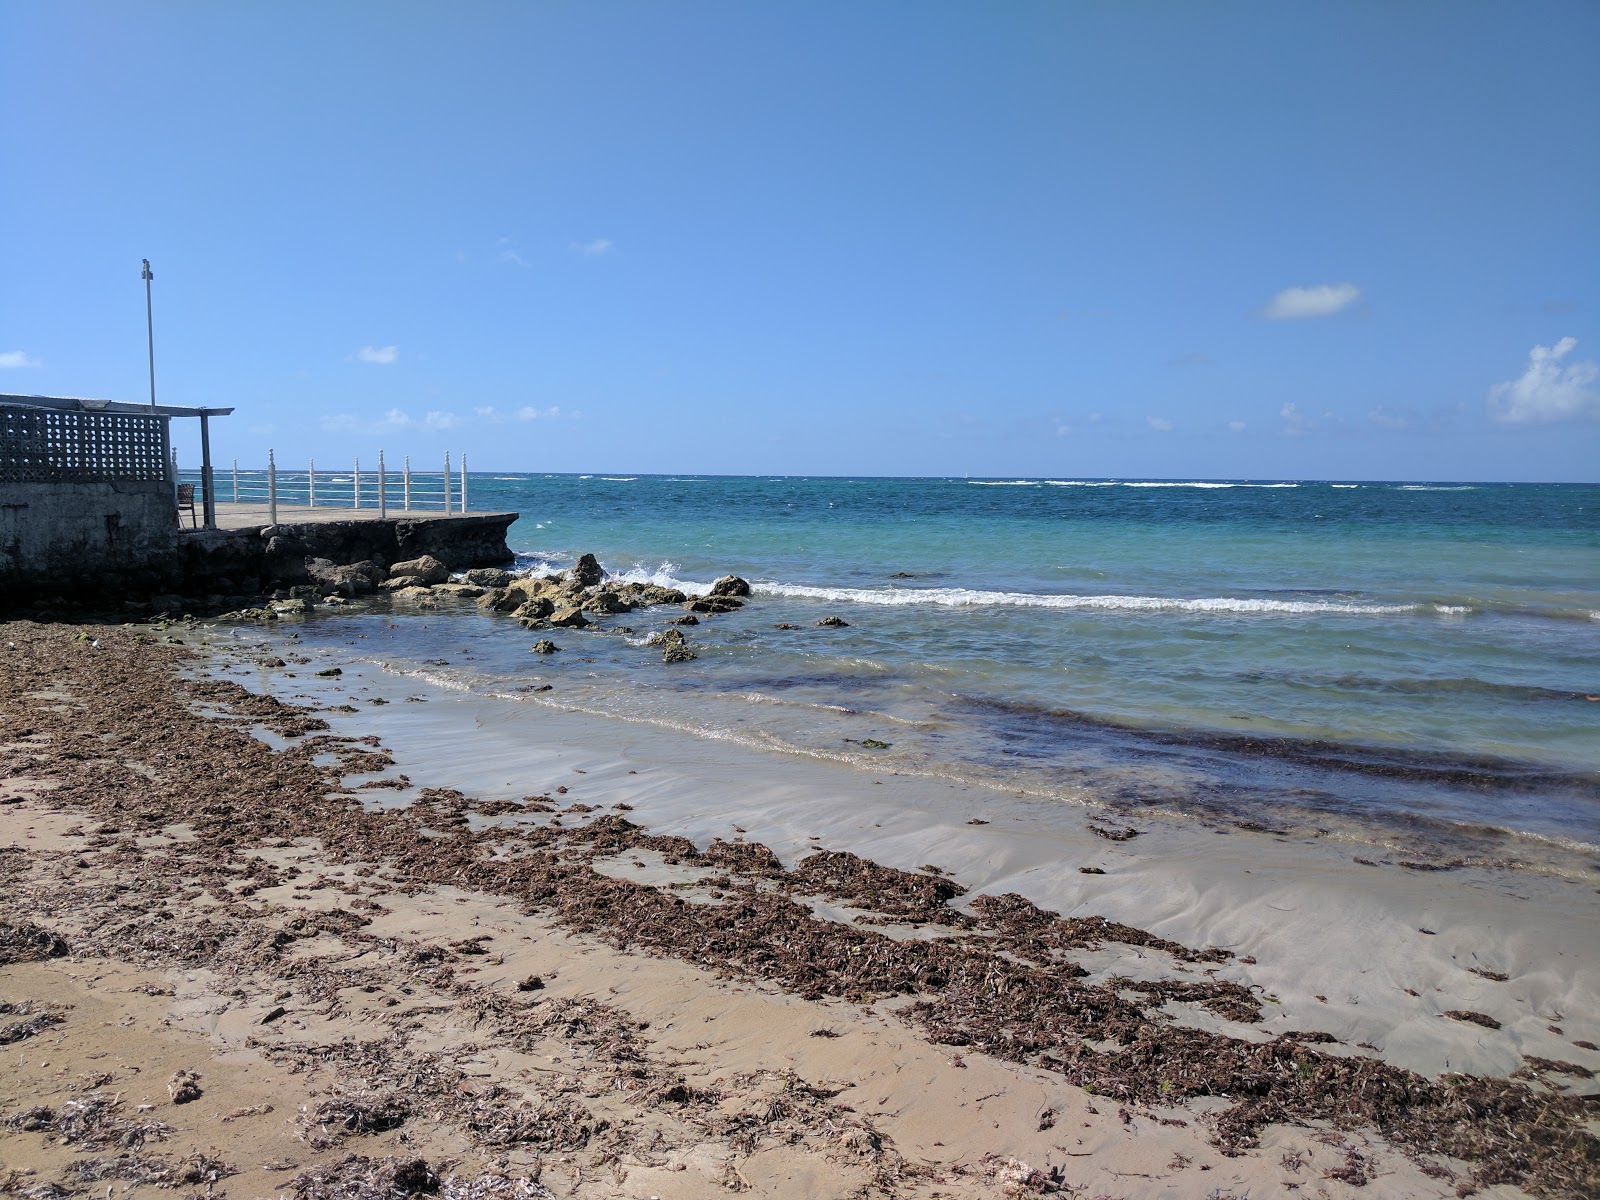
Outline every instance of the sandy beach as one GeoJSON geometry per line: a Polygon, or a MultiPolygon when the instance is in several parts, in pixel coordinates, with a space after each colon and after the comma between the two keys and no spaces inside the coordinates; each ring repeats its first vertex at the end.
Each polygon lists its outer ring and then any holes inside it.
{"type": "Polygon", "coordinates": [[[1086,1196],[1588,1196],[1600,1185],[1592,1073],[1600,1063],[1600,933],[1589,885],[1525,872],[1429,869],[1362,847],[1152,820],[1128,826],[1010,792],[884,774],[450,690],[334,655],[188,625],[158,630],[15,623],[0,629],[0,1195],[465,1196],[1086,1196]]]}

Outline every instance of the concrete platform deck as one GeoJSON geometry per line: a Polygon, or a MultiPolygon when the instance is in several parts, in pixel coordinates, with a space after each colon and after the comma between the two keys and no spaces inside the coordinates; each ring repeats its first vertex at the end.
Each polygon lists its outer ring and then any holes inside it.
{"type": "MultiPolygon", "coordinates": [[[[318,524],[347,521],[380,519],[377,506],[356,509],[348,507],[288,505],[280,503],[277,507],[278,524],[318,524]]],[[[218,502],[216,506],[217,528],[227,530],[247,529],[271,524],[270,511],[265,504],[218,502]]],[[[498,515],[487,510],[472,510],[466,513],[452,512],[447,514],[439,510],[407,510],[391,505],[385,514],[388,520],[426,521],[452,519],[463,517],[498,515]]],[[[188,512],[180,513],[180,522],[185,531],[189,530],[188,512]]]]}

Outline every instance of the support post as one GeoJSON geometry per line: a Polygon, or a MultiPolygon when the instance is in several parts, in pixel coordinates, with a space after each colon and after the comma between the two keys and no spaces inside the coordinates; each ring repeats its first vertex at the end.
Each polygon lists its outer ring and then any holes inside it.
{"type": "Polygon", "coordinates": [[[412,506],[411,495],[411,488],[412,482],[409,455],[405,455],[403,461],[404,475],[403,479],[404,499],[404,509],[409,512],[412,506]]]}
{"type": "Polygon", "coordinates": [[[237,459],[235,457],[232,464],[232,500],[236,505],[239,501],[239,480],[237,459]]]}
{"type": "Polygon", "coordinates": [[[278,522],[277,513],[277,480],[274,451],[269,448],[269,453],[267,474],[269,509],[269,524],[276,526],[278,522]]]}
{"type": "Polygon", "coordinates": [[[384,452],[380,449],[378,453],[378,502],[380,519],[385,519],[387,515],[385,468],[384,452]]]}
{"type": "Polygon", "coordinates": [[[459,507],[458,511],[464,514],[468,507],[468,473],[466,452],[462,451],[460,455],[460,478],[459,507]]]}
{"type": "Polygon", "coordinates": [[[314,459],[308,459],[308,506],[312,508],[316,508],[315,473],[314,459]]]}
{"type": "Polygon", "coordinates": [[[443,489],[444,503],[444,511],[447,516],[451,510],[451,477],[450,454],[447,450],[444,457],[443,489]]]}
{"type": "Polygon", "coordinates": [[[203,491],[204,526],[208,529],[216,529],[216,521],[213,470],[210,452],[208,414],[203,410],[200,414],[200,424],[202,459],[201,480],[203,491]]]}
{"type": "Polygon", "coordinates": [[[353,485],[353,506],[356,510],[360,508],[360,461],[358,456],[354,462],[353,485]]]}

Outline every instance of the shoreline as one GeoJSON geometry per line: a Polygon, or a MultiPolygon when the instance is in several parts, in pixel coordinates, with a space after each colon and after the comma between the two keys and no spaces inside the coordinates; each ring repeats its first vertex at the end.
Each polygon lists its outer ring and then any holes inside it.
{"type": "MultiPolygon", "coordinates": [[[[29,850],[24,840],[25,875],[31,872],[72,880],[79,871],[120,879],[126,889],[130,872],[151,858],[168,857],[195,865],[193,854],[203,847],[231,864],[232,886],[248,895],[213,896],[233,920],[280,925],[317,894],[271,875],[289,869],[324,881],[316,890],[336,889],[350,899],[335,908],[378,927],[348,925],[344,920],[289,939],[291,944],[327,942],[328,960],[312,959],[307,969],[324,975],[357,950],[356,958],[398,956],[383,944],[423,926],[422,903],[437,909],[432,943],[453,933],[437,963],[458,970],[467,964],[484,973],[488,992],[478,989],[443,1006],[448,1014],[465,1003],[490,1006],[509,1022],[516,995],[512,970],[498,969],[515,961],[499,933],[492,937],[496,972],[479,967],[479,958],[447,947],[469,940],[474,924],[503,911],[493,892],[509,886],[526,913],[531,884],[493,864],[511,854],[518,861],[547,863],[542,869],[603,905],[600,911],[566,908],[558,902],[556,923],[568,926],[563,932],[539,908],[508,926],[539,944],[576,937],[589,940],[576,957],[585,962],[603,959],[631,977],[638,991],[629,1003],[644,1010],[664,1003],[662,973],[676,974],[679,999],[672,1004],[730,1005],[751,995],[780,1008],[819,1005],[804,1010],[819,1029],[831,1022],[868,1022],[887,1040],[863,1061],[899,1079],[907,1054],[933,1075],[917,1088],[918,1104],[935,1111],[946,1098],[957,1097],[929,1127],[908,1118],[910,1098],[870,1130],[816,1098],[808,1102],[822,1122],[846,1122],[840,1136],[870,1146],[877,1139],[873,1186],[885,1186],[888,1194],[924,1194],[931,1188],[956,1196],[1048,1191],[1058,1178],[1073,1185],[1096,1178],[1104,1195],[1153,1195],[1171,1185],[1154,1179],[1190,1178],[1197,1187],[1205,1176],[1182,1176],[1202,1155],[1235,1177],[1211,1176],[1206,1184],[1277,1186],[1292,1179],[1287,1163],[1317,1164],[1322,1188],[1368,1174],[1360,1163],[1385,1163],[1385,1172],[1374,1171],[1367,1195],[1450,1195],[1472,1168],[1413,1148],[1404,1154],[1370,1133],[1332,1135],[1342,1148],[1272,1121],[1259,1128],[1260,1146],[1237,1145],[1240,1158],[1217,1158],[1217,1148],[1206,1139],[1222,1110],[1197,1096],[1176,1108],[1140,1100],[1136,1076],[1119,1085],[1133,1089],[1119,1106],[1124,1116],[1087,1111],[1095,1107],[1093,1095],[1063,1078],[1062,1070],[927,1041],[927,1033],[895,1003],[887,1006],[856,986],[818,979],[818,1000],[795,994],[792,972],[827,960],[795,959],[776,975],[749,972],[753,948],[731,950],[722,981],[703,970],[719,959],[713,954],[686,962],[647,928],[625,935],[626,912],[606,917],[605,896],[634,896],[653,905],[677,895],[678,910],[703,921],[701,908],[739,901],[759,920],[800,923],[784,925],[820,949],[836,940],[884,955],[885,980],[919,954],[957,954],[949,962],[966,971],[963,955],[986,954],[984,937],[1022,937],[1021,951],[1054,960],[1036,939],[1066,936],[1061,930],[1079,929],[1072,959],[1084,973],[1074,986],[1120,1012],[1118,994],[1153,987],[1141,1004],[1157,1001],[1163,1017],[1136,1016],[1147,1036],[1171,1039],[1180,1063],[1184,1045],[1288,1046],[1296,1062],[1331,1071],[1339,1060],[1359,1065],[1379,1060],[1433,1074],[1442,1058],[1450,1070],[1527,1071],[1528,1061],[1600,1067],[1600,1057],[1571,1042],[1595,1040],[1600,1014],[1577,1007],[1597,994],[1588,946],[1594,944],[1594,906],[1574,886],[1521,877],[1507,895],[1505,879],[1492,872],[1455,872],[1437,878],[1399,870],[1383,871],[1345,862],[1337,867],[1300,845],[1285,846],[1262,834],[1221,837],[1162,826],[1143,829],[1137,839],[1114,843],[1085,829],[1044,828],[1048,823],[1025,800],[987,795],[981,816],[971,793],[952,787],[930,788],[927,780],[859,778],[854,788],[842,782],[846,769],[791,763],[763,772],[748,751],[633,731],[601,733],[600,719],[544,711],[527,720],[531,706],[521,706],[520,721],[484,727],[484,698],[433,690],[424,703],[406,704],[406,696],[430,692],[416,681],[348,668],[316,698],[323,710],[356,700],[353,711],[303,712],[226,683],[177,684],[219,708],[211,718],[184,718],[180,723],[200,740],[189,768],[208,780],[216,797],[241,789],[240,801],[213,800],[228,811],[228,831],[207,826],[212,817],[176,821],[171,798],[153,815],[162,819],[154,836],[107,829],[68,837],[69,820],[51,813],[71,811],[59,786],[56,799],[37,789],[0,810],[10,828],[23,813],[60,841],[29,850]],[[1049,1084],[1051,1096],[1096,1131],[1096,1148],[1082,1155],[1044,1136],[1050,1132],[1035,1111],[1037,1130],[1014,1128],[984,1134],[966,1117],[970,1138],[957,1149],[936,1145],[965,1119],[960,1116],[960,1095],[980,1065],[986,1080],[1003,1082],[1002,1095],[1049,1084]],[[1500,1030],[1429,1014],[1394,1022],[1396,1035],[1365,1049],[1354,1043],[1367,1030],[1400,1013],[1405,988],[1418,983],[1445,989],[1408,998],[1414,1006],[1426,996],[1442,1011],[1474,1011],[1500,1023],[1500,1030]],[[1014,893],[1063,914],[1065,924],[995,925],[978,896],[1014,893]],[[1321,904],[1361,899],[1371,916],[1356,923],[1340,914],[1341,938],[1331,938],[1326,914],[1303,912],[1308,897],[1321,904]],[[391,786],[360,787],[411,775],[411,785],[431,789],[406,809],[352,806],[352,800],[403,796],[391,786]],[[284,810],[257,781],[234,778],[242,763],[280,783],[293,783],[306,811],[284,810]],[[823,846],[848,868],[843,877],[810,877],[801,856],[823,846]],[[883,1183],[885,1144],[905,1163],[921,1155],[933,1173],[904,1175],[883,1183]],[[1081,916],[1121,921],[1128,929],[1115,936],[1083,939],[1081,926],[1070,923],[1081,916]],[[505,881],[481,893],[442,880],[459,861],[466,877],[505,881]],[[717,846],[746,847],[711,868],[728,880],[708,883],[703,856],[717,846]],[[262,722],[277,727],[279,751],[243,731],[262,722]],[[1274,993],[1278,1005],[1254,1003],[1258,1010],[1283,1009],[1250,1021],[1245,997],[1274,993]],[[1160,1139],[1173,1139],[1164,1173],[1148,1157],[1160,1139]],[[928,905],[928,888],[940,896],[956,885],[969,889],[953,903],[928,905]],[[415,857],[418,832],[432,825],[437,832],[425,859],[415,857]],[[358,843],[387,862],[363,867],[350,858],[358,843]],[[1280,912],[1270,901],[1297,896],[1302,916],[1280,912]],[[1538,1024],[1564,1004],[1560,1036],[1538,1024]],[[1405,932],[1405,922],[1431,920],[1433,933],[1405,932]],[[1078,858],[1083,866],[1104,863],[1105,876],[1078,875],[1078,858]],[[849,881],[850,871],[868,871],[871,887],[849,881]],[[1307,1029],[1345,1040],[1346,1046],[1308,1037],[1307,1029]],[[1220,945],[1229,955],[1206,959],[1205,946],[1220,945]],[[779,861],[768,864],[756,851],[769,846],[779,861]],[[324,832],[315,825],[316,813],[335,821],[324,832]],[[1358,993],[1336,993],[1333,983],[1358,986],[1358,993]],[[466,867],[490,848],[489,865],[466,867]],[[806,901],[799,910],[786,907],[790,894],[806,901]],[[1034,1164],[1025,1170],[1003,1165],[1012,1160],[1034,1164]],[[299,864],[287,864],[284,854],[304,855],[299,864]],[[1277,1162],[1264,1148],[1284,1148],[1277,1162]],[[1426,1174],[1419,1163],[1452,1176],[1426,1174]],[[332,728],[319,734],[315,724],[325,720],[332,728]],[[1320,942],[1306,932],[1322,925],[1320,942]],[[1233,1002],[1233,1018],[1217,1016],[1233,1002]],[[298,845],[315,834],[320,844],[298,845]],[[1378,972],[1380,987],[1364,977],[1378,972]]],[[[70,735],[70,725],[47,717],[51,705],[77,705],[97,715],[96,728],[145,748],[161,744],[161,730],[139,729],[153,715],[115,712],[114,706],[55,688],[68,697],[11,700],[58,738],[70,735]]],[[[78,691],[88,677],[105,674],[104,660],[81,660],[95,651],[60,628],[10,627],[22,630],[36,674],[79,674],[78,691]]],[[[795,1028],[772,1042],[761,1035],[773,1018],[765,1007],[746,1034],[746,1049],[759,1042],[766,1067],[816,1059],[856,1037],[854,1023],[845,1037],[800,1037],[795,1028]]],[[[145,697],[159,698],[153,689],[180,651],[135,642],[125,631],[97,631],[120,661],[123,681],[139,681],[145,697]]],[[[828,1155],[838,1153],[838,1142],[800,1154],[786,1168],[789,1182],[771,1184],[772,1194],[802,1194],[793,1171],[807,1178],[863,1181],[828,1155]]],[[[683,1135],[685,1147],[716,1144],[719,1163],[742,1163],[763,1153],[758,1145],[743,1157],[706,1124],[683,1135]]],[[[44,901],[38,911],[84,920],[95,910],[70,894],[29,893],[44,901]]],[[[1582,1182],[1552,1186],[1549,1163],[1515,1169],[1535,1185],[1534,1195],[1577,1195],[1582,1182]]],[[[63,969],[59,960],[0,966],[0,988],[63,969]]],[[[409,1135],[426,1127],[436,1133],[460,1126],[443,1110],[417,1115],[397,1127],[409,1135]]],[[[1534,1071],[1536,1083],[1497,1085],[1496,1095],[1536,1094],[1558,1104],[1543,1081],[1550,1067],[1534,1071]]],[[[200,1039],[210,1040],[212,1054],[265,1054],[217,1035],[217,1025],[200,1039]]],[[[326,1012],[335,1025],[352,1018],[346,993],[335,988],[326,1012]]],[[[1598,1155],[1591,1134],[1574,1133],[1588,1166],[1575,1160],[1574,1168],[1592,1172],[1598,1155]]],[[[371,1154],[375,1143],[394,1150],[396,1133],[344,1138],[371,1154]]],[[[14,728],[6,748],[12,753],[6,792],[18,794],[18,739],[14,728]]],[[[185,887],[178,898],[178,921],[209,901],[185,887]]],[[[104,794],[69,786],[72,803],[104,806],[104,794]]],[[[697,1188],[709,1177],[686,1163],[672,1177],[688,1188],[692,1169],[697,1188]]],[[[72,779],[83,759],[52,760],[51,770],[72,779]]],[[[282,975],[284,962],[252,959],[248,970],[282,975]]],[[[432,1045],[457,1046],[466,1034],[435,1030],[432,1045]]],[[[0,1144],[9,1156],[29,1134],[0,1134],[0,1144]]],[[[185,965],[157,954],[149,964],[170,974],[185,965]]],[[[177,887],[159,878],[132,877],[140,887],[177,887]]],[[[246,969],[225,961],[207,967],[219,974],[246,969]]],[[[1510,1196],[1522,1192],[1495,1184],[1483,1194],[1510,1196]]],[[[629,1168],[656,1182],[642,1157],[629,1168]]],[[[613,1190],[593,1194],[637,1194],[619,1180],[613,1190]]],[[[167,795],[176,783],[155,767],[167,795]]],[[[263,673],[259,662],[241,668],[253,678],[263,673]]],[[[88,947],[104,951],[108,946],[88,934],[88,947]]],[[[170,722],[180,722],[167,701],[162,714],[170,722]]],[[[393,983],[393,965],[374,977],[393,983]]],[[[562,973],[577,969],[558,954],[562,973]]],[[[645,1194],[669,1194],[658,1182],[645,1194]]],[[[15,889],[14,879],[0,876],[0,885],[15,889]]],[[[538,1159],[554,1172],[550,1153],[538,1159]]],[[[707,1011],[704,1026],[722,1018],[707,1011]]],[[[95,766],[94,771],[111,772],[115,765],[95,766]]],[[[1558,1075],[1562,1087],[1577,1079],[1558,1075]]]]}
{"type": "MultiPolygon", "coordinates": [[[[1216,828],[1181,817],[1081,808],[996,787],[870,771],[852,764],[800,758],[604,716],[537,708],[448,688],[325,650],[291,680],[251,663],[247,687],[320,710],[338,735],[377,735],[395,760],[389,772],[411,778],[409,790],[373,789],[383,805],[407,803],[425,786],[451,786],[492,804],[524,795],[527,776],[563,777],[567,802],[629,806],[629,819],[656,835],[685,837],[698,845],[740,837],[762,844],[787,866],[820,849],[847,851],[904,872],[932,864],[972,895],[1014,893],[1067,917],[1104,917],[1188,945],[1213,946],[1258,960],[1238,980],[1278,997],[1265,1028],[1304,1029],[1308,1020],[1350,1042],[1385,1040],[1412,1070],[1510,1073],[1522,1052],[1549,1058],[1566,1051],[1534,1011],[1572,1010],[1585,997],[1600,997],[1600,904],[1584,883],[1498,868],[1409,869],[1363,845],[1216,828]],[[1458,1035],[1402,991],[1406,985],[1435,1001],[1434,1012],[1486,1004],[1519,1042],[1462,1047],[1458,1035]],[[1387,997],[1336,995],[1350,964],[1367,955],[1380,964],[1405,962],[1416,972],[1387,997]],[[1523,992],[1510,980],[1488,997],[1474,968],[1507,974],[1520,963],[1523,992]],[[1569,967],[1537,982],[1526,978],[1531,963],[1569,967]],[[311,673],[337,663],[342,674],[333,681],[311,673]]],[[[1585,1031],[1571,1035],[1600,1042],[1599,1006],[1585,1031]]]]}
{"type": "MultiPolygon", "coordinates": [[[[1526,784],[1540,769],[1513,760],[1289,738],[1264,738],[1196,730],[1127,727],[1106,720],[1032,710],[1010,714],[1027,729],[964,725],[960,714],[1009,712],[1014,706],[950,694],[950,711],[897,714],[869,700],[854,708],[788,696],[778,681],[747,676],[681,689],[673,676],[638,676],[630,685],[612,646],[618,633],[631,648],[650,644],[644,630],[598,628],[565,645],[584,664],[597,654],[602,665],[588,678],[572,678],[567,659],[516,670],[519,634],[460,599],[435,595],[425,607],[318,614],[259,636],[305,632],[307,653],[366,643],[355,659],[432,686],[512,703],[543,706],[615,723],[736,745],[792,764],[813,761],[920,779],[932,788],[954,786],[1031,796],[1041,804],[1079,808],[1108,821],[1188,823],[1224,832],[1260,832],[1345,846],[1352,854],[1427,869],[1502,869],[1600,885],[1595,846],[1576,834],[1521,827],[1517,819],[1535,812],[1549,826],[1549,795],[1507,787],[1513,776],[1526,784]],[[1428,786],[1441,777],[1452,787],[1499,795],[1507,809],[1500,817],[1432,814],[1370,788],[1428,786]],[[1025,741],[1023,757],[981,760],[973,749],[986,738],[1003,747],[1012,735],[1025,741]],[[663,685],[645,708],[637,697],[658,681],[663,685]],[[422,657],[434,651],[451,654],[451,662],[422,657]],[[326,633],[320,623],[332,620],[339,632],[326,633]],[[1085,730],[1088,740],[1059,740],[1085,730]]],[[[1549,770],[1545,775],[1576,787],[1555,798],[1556,809],[1588,800],[1596,785],[1584,772],[1549,770]]],[[[730,641],[748,637],[748,625],[717,632],[730,641]]]]}

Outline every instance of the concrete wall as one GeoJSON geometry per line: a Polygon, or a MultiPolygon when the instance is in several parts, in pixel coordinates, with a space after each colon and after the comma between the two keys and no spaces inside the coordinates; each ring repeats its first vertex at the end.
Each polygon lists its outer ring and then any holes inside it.
{"type": "Polygon", "coordinates": [[[142,577],[162,574],[177,544],[178,525],[171,484],[158,481],[141,482],[53,482],[0,484],[0,596],[16,592],[47,592],[107,576],[142,577]]]}

